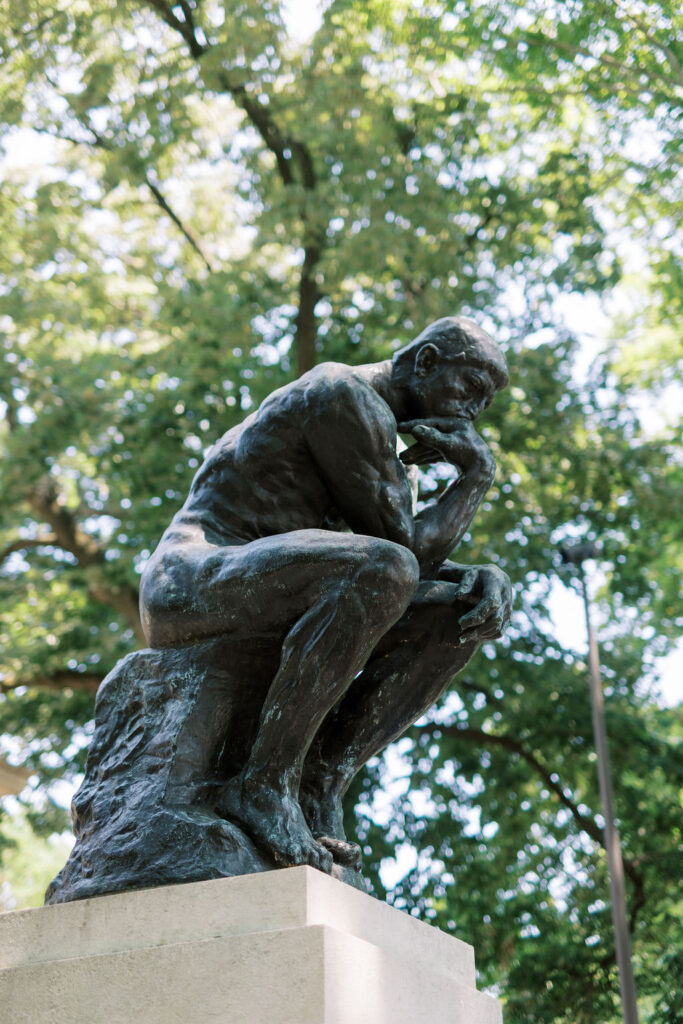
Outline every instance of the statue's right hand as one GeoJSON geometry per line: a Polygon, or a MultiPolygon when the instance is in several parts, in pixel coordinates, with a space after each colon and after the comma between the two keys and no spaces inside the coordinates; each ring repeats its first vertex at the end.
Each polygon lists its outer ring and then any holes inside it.
{"type": "Polygon", "coordinates": [[[462,471],[478,468],[493,478],[495,474],[495,462],[488,446],[475,429],[472,421],[463,418],[408,421],[399,425],[399,432],[404,433],[411,433],[418,443],[403,453],[405,464],[411,464],[429,462],[446,461],[462,471]]]}

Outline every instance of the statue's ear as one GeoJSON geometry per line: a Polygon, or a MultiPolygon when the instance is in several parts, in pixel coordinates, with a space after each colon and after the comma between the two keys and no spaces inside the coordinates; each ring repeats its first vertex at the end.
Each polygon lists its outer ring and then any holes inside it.
{"type": "Polygon", "coordinates": [[[440,355],[438,348],[433,343],[425,343],[419,350],[415,359],[415,372],[418,378],[424,378],[429,375],[437,363],[440,355]]]}

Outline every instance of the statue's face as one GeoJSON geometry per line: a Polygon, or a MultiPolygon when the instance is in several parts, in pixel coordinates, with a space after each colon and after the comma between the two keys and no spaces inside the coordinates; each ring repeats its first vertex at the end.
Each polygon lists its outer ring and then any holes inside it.
{"type": "Polygon", "coordinates": [[[416,396],[421,407],[418,414],[427,418],[464,418],[474,421],[495,397],[496,387],[493,379],[489,372],[485,369],[439,356],[435,361],[423,360],[422,365],[418,357],[416,365],[416,396]]]}

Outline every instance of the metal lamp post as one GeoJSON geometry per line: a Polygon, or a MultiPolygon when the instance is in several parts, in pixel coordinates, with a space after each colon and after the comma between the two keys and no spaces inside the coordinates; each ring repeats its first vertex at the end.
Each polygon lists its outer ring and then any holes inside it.
{"type": "Polygon", "coordinates": [[[615,822],[611,777],[604,716],[604,709],[597,638],[591,620],[590,605],[584,561],[595,558],[599,552],[593,543],[580,543],[561,548],[563,561],[576,566],[583,596],[589,648],[588,660],[594,737],[597,756],[599,785],[604,821],[605,846],[607,855],[612,913],[624,1024],[638,1024],[637,1000],[632,961],[630,934],[627,922],[623,863],[619,835],[615,822]]]}

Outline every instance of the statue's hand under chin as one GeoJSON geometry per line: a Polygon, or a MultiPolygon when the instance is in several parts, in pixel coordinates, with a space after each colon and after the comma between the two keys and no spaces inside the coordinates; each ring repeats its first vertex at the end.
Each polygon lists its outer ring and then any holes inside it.
{"type": "Polygon", "coordinates": [[[401,433],[411,433],[416,439],[417,443],[401,453],[400,457],[405,465],[422,465],[446,461],[463,472],[476,467],[495,471],[495,464],[490,451],[484,440],[477,432],[472,421],[464,418],[445,419],[439,419],[401,423],[399,429],[401,433]]]}

